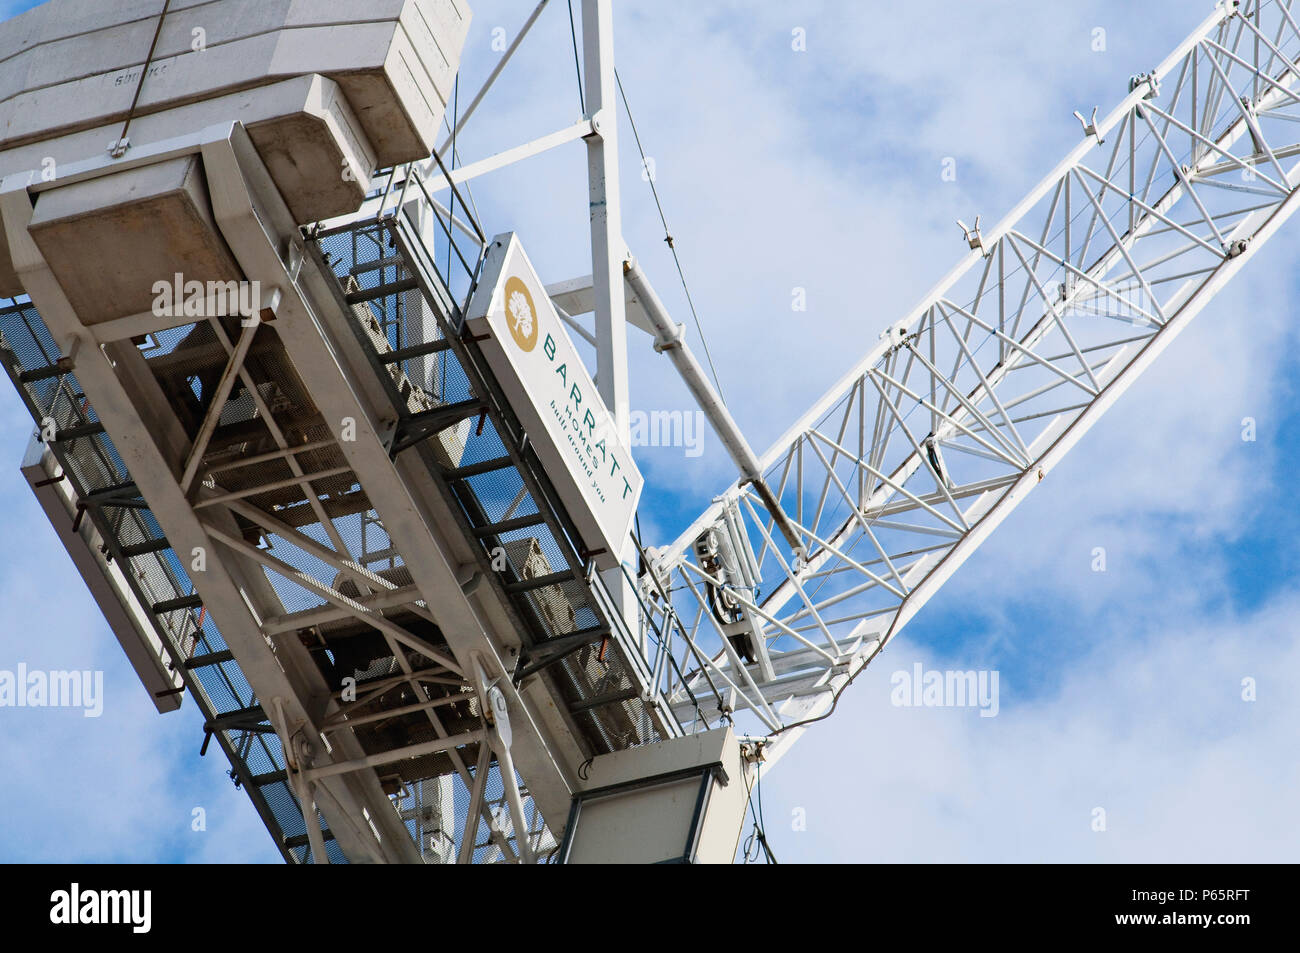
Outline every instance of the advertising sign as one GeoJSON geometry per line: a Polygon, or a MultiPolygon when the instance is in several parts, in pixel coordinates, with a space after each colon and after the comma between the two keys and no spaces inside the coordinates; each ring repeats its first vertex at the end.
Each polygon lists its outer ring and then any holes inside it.
{"type": "Polygon", "coordinates": [[[494,238],[467,313],[468,325],[529,436],[540,459],[597,565],[604,570],[616,567],[633,522],[643,480],[583,362],[515,234],[509,233],[494,238]]]}

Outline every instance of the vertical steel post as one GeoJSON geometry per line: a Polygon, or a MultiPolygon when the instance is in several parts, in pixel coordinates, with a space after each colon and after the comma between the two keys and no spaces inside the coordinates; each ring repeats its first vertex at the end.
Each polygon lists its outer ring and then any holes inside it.
{"type": "Polygon", "coordinates": [[[583,0],[583,30],[585,101],[588,114],[595,124],[595,133],[587,137],[594,304],[597,344],[597,383],[599,393],[613,415],[624,442],[629,441],[629,402],[625,302],[622,267],[626,252],[621,231],[621,199],[618,160],[618,120],[615,83],[611,0],[583,0]]]}
{"type": "MultiPolygon", "coordinates": [[[[587,137],[594,311],[597,346],[597,390],[613,417],[623,442],[630,447],[630,403],[628,379],[626,307],[622,263],[628,254],[621,230],[621,199],[618,157],[618,118],[613,36],[612,0],[583,0],[582,11],[585,105],[595,132],[587,137]]],[[[617,568],[604,574],[605,581],[632,633],[637,631],[636,597],[617,568]]],[[[630,539],[624,541],[621,561],[633,560],[635,551],[630,539]]]]}

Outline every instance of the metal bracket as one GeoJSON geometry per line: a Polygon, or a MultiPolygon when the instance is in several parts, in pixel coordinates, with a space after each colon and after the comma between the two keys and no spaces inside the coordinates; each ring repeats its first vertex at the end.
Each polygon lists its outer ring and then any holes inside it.
{"type": "Polygon", "coordinates": [[[497,756],[506,801],[515,834],[515,846],[523,863],[534,863],[536,859],[530,844],[531,833],[523,807],[519,789],[515,782],[516,774],[511,754],[512,734],[507,701],[495,678],[489,679],[479,653],[473,652],[470,659],[471,674],[475,690],[479,698],[483,719],[488,729],[488,743],[497,756]]]}
{"type": "Polygon", "coordinates": [[[896,350],[907,345],[908,335],[907,326],[906,322],[901,322],[888,327],[880,333],[880,338],[889,342],[892,350],[896,350]]]}
{"type": "Polygon", "coordinates": [[[1093,107],[1090,119],[1085,119],[1082,113],[1076,110],[1073,114],[1079,121],[1083,128],[1084,135],[1095,139],[1096,145],[1100,146],[1104,145],[1105,140],[1099,134],[1096,123],[1097,119],[1098,107],[1093,107]]]}
{"type": "Polygon", "coordinates": [[[590,132],[585,134],[580,138],[587,139],[603,139],[605,120],[606,122],[606,110],[602,108],[597,110],[585,119],[590,125],[590,132]]]}
{"type": "Polygon", "coordinates": [[[936,478],[941,481],[944,486],[950,490],[954,488],[954,484],[948,475],[947,468],[941,452],[939,441],[933,436],[928,436],[923,443],[929,467],[936,478]]]}
{"type": "Polygon", "coordinates": [[[656,338],[653,344],[653,349],[658,353],[663,353],[672,349],[681,347],[683,341],[685,336],[685,327],[681,324],[675,324],[675,333],[670,339],[656,338]]]}
{"type": "Polygon", "coordinates": [[[524,679],[549,666],[559,662],[573,653],[610,638],[612,632],[606,627],[594,627],[551,640],[524,647],[520,653],[512,679],[516,685],[520,684],[524,679]]]}
{"type": "Polygon", "coordinates": [[[1129,93],[1136,91],[1145,84],[1149,89],[1143,98],[1150,100],[1158,98],[1160,91],[1160,83],[1155,71],[1147,73],[1136,74],[1129,79],[1129,93]]]}
{"type": "Polygon", "coordinates": [[[407,416],[396,423],[390,454],[394,457],[401,452],[450,428],[469,418],[486,413],[486,403],[478,398],[471,398],[407,416]]]}
{"type": "Polygon", "coordinates": [[[971,249],[978,250],[983,257],[988,257],[989,253],[984,244],[980,232],[981,216],[977,215],[973,227],[967,225],[961,220],[957,220],[956,224],[962,229],[966,241],[971,249]]]}

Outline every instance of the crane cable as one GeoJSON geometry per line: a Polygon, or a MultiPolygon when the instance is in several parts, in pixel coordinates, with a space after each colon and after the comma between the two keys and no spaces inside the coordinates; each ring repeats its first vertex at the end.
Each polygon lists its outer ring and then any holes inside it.
{"type": "Polygon", "coordinates": [[[835,713],[842,695],[868,667],[883,650],[884,646],[883,641],[867,657],[859,668],[833,693],[829,709],[824,713],[787,724],[769,733],[766,737],[773,738],[792,729],[807,726],[827,719],[835,713]]]}
{"type": "Polygon", "coordinates": [[[747,788],[747,797],[750,813],[753,818],[753,828],[742,847],[742,853],[745,864],[755,863],[761,855],[767,864],[779,864],[769,844],[764,830],[765,824],[763,813],[761,791],[761,761],[756,761],[755,766],[755,781],[747,788]],[[758,795],[758,806],[755,810],[753,794],[756,787],[758,795]]]}
{"type": "Polygon", "coordinates": [[[581,115],[585,116],[586,112],[582,73],[576,37],[576,30],[572,4],[572,0],[568,0],[568,11],[577,81],[581,115]]]}
{"type": "MultiPolygon", "coordinates": [[[[721,402],[726,406],[726,401],[699,316],[689,289],[675,244],[653,176],[650,172],[646,154],[642,144],[618,70],[615,67],[614,74],[619,93],[640,154],[645,177],[649,184],[665,234],[665,241],[671,251],[683,290],[691,313],[721,402]]],[[[575,24],[572,6],[572,0],[568,0],[569,21],[577,76],[580,107],[584,116],[586,112],[581,65],[579,59],[575,24]]]]}
{"type": "MultiPolygon", "coordinates": [[[[454,222],[456,195],[456,190],[452,187],[448,205],[448,234],[447,263],[445,273],[449,282],[451,277],[454,240],[454,222]]],[[[451,168],[455,168],[457,152],[456,143],[456,130],[458,125],[459,111],[459,70],[454,81],[453,102],[453,113],[454,117],[451,135],[451,168]]],[[[446,119],[444,110],[444,124],[446,119]]]]}
{"type": "Polygon", "coordinates": [[[165,19],[168,14],[171,0],[164,0],[163,5],[145,62],[141,70],[141,74],[128,109],[123,128],[114,148],[127,148],[123,144],[127,142],[129,129],[139,103],[146,78],[152,65],[165,19]]]}
{"type": "Polygon", "coordinates": [[[665,241],[670,249],[689,308],[691,313],[721,402],[726,406],[726,401],[699,316],[689,289],[675,244],[674,238],[668,225],[662,203],[628,101],[619,72],[615,68],[614,73],[620,96],[641,158],[643,172],[652,193],[665,234],[665,241]]]}

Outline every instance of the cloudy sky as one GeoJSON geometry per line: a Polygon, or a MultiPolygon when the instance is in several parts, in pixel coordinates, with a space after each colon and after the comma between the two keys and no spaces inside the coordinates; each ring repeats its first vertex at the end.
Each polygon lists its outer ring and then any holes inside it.
{"type": "MultiPolygon", "coordinates": [[[[1285,230],[1158,361],[852,687],[831,719],[813,728],[761,784],[769,841],[781,861],[1295,860],[1300,848],[1294,813],[1300,716],[1296,517],[1285,495],[1300,461],[1293,396],[1296,247],[1285,230]],[[891,706],[890,676],[920,661],[926,668],[998,670],[1000,714],[891,706]],[[1244,417],[1257,420],[1258,440],[1242,441],[1244,417]],[[1094,548],[1106,548],[1106,572],[1092,571],[1094,548]],[[1256,701],[1241,698],[1246,678],[1256,680],[1256,701]]],[[[756,447],[765,446],[935,283],[965,249],[954,218],[996,220],[1079,140],[1073,110],[1108,109],[1126,93],[1128,76],[1151,69],[1211,10],[1210,2],[1094,0],[942,0],[765,3],[617,0],[616,42],[621,73],[730,407],[756,447]],[[791,312],[793,289],[806,289],[808,311],[791,312]],[[956,161],[956,182],[940,178],[945,159],[956,161]]],[[[216,748],[202,761],[197,712],[157,716],[17,472],[30,424],[14,393],[1,388],[0,480],[6,534],[23,548],[0,558],[0,668],[103,669],[107,698],[102,718],[47,710],[0,710],[0,859],[273,861],[277,856],[246,798],[232,787],[216,748]],[[193,808],[204,807],[208,829],[192,831],[193,808]]],[[[475,201],[488,232],[517,231],[546,282],[589,273],[584,150],[576,144],[475,183],[475,201]]],[[[555,0],[459,142],[470,161],[569,124],[580,115],[565,1],[555,0]]],[[[697,460],[677,448],[643,448],[638,455],[651,487],[641,517],[647,542],[667,543],[731,478],[721,450],[710,444],[697,460]]],[[[625,236],[678,320],[692,323],[624,117],[625,236]]],[[[464,61],[462,105],[496,62],[494,39],[512,36],[533,3],[478,0],[464,61]]],[[[632,331],[634,408],[687,409],[688,397],[646,339],[632,331]]]]}

